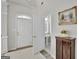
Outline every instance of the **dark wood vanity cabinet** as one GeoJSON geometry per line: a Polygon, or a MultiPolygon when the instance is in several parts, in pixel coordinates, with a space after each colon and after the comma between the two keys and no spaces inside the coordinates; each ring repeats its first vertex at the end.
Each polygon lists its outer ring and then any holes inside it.
{"type": "Polygon", "coordinates": [[[56,59],[75,59],[75,38],[67,37],[56,37],[56,59]]]}

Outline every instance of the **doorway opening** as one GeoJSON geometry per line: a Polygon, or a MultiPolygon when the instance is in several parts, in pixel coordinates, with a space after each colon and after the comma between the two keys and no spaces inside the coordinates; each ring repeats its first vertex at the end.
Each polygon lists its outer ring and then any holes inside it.
{"type": "Polygon", "coordinates": [[[45,19],[45,49],[48,51],[50,51],[51,47],[51,16],[49,14],[45,19]]]}

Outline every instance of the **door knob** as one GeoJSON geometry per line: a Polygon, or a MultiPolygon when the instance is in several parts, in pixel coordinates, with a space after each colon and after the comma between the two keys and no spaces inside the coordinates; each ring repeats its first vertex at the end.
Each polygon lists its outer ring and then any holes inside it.
{"type": "Polygon", "coordinates": [[[35,34],[34,36],[31,37],[36,38],[35,34]]]}

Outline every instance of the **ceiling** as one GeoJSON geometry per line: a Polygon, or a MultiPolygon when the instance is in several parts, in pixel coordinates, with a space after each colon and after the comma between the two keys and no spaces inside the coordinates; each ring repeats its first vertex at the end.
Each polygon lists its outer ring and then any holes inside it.
{"type": "MultiPolygon", "coordinates": [[[[51,6],[52,2],[52,0],[7,0],[8,2],[16,3],[27,7],[32,8],[34,9],[39,8],[39,12],[42,14],[48,14],[50,11],[51,6]]],[[[2,1],[6,1],[6,0],[2,0],[2,1]]]]}
{"type": "MultiPolygon", "coordinates": [[[[50,0],[7,0],[10,2],[18,3],[25,6],[33,7],[37,8],[35,7],[39,7],[44,6],[42,7],[46,6],[46,3],[47,5],[49,1],[52,1],[50,0]]],[[[49,4],[50,4],[50,3],[49,2],[49,4]]]]}
{"type": "Polygon", "coordinates": [[[37,6],[36,4],[36,0],[7,0],[10,2],[19,4],[25,6],[33,8],[37,6]]]}

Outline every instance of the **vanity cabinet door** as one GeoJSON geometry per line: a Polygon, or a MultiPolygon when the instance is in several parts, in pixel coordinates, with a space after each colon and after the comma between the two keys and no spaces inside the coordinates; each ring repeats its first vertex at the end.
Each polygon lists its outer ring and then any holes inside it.
{"type": "Polygon", "coordinates": [[[56,42],[56,59],[62,59],[62,40],[57,39],[56,42]]]}
{"type": "Polygon", "coordinates": [[[71,59],[71,42],[69,41],[64,40],[66,41],[64,41],[63,39],[62,44],[62,55],[63,55],[62,59],[71,59]]]}

